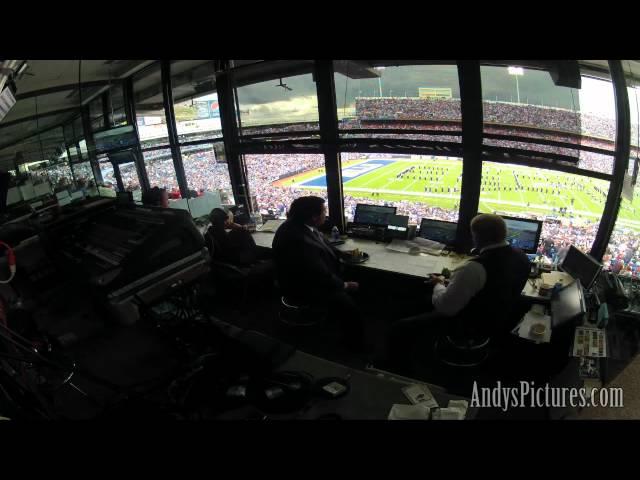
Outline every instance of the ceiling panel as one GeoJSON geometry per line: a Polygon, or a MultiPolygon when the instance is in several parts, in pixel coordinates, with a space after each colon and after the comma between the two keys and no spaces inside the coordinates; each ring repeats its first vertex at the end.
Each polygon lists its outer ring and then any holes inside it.
{"type": "MultiPolygon", "coordinates": [[[[37,114],[41,115],[60,110],[68,109],[81,106],[79,102],[80,98],[78,89],[52,93],[41,96],[22,99],[18,100],[0,125],[0,130],[3,123],[18,121],[23,118],[34,116],[37,114]]],[[[98,87],[92,88],[84,88],[82,92],[83,98],[86,98],[98,91],[98,87]]]]}
{"type": "Polygon", "coordinates": [[[43,89],[73,84],[77,85],[79,81],[86,82],[114,79],[120,78],[148,61],[144,60],[83,60],[80,65],[79,60],[27,60],[28,68],[16,83],[18,94],[22,94],[43,89]]]}

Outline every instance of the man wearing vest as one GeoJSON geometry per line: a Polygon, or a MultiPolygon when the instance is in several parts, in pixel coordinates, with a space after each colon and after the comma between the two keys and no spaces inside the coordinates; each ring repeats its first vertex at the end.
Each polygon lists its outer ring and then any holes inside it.
{"type": "Polygon", "coordinates": [[[529,268],[528,258],[521,250],[511,247],[506,240],[506,224],[499,215],[479,214],[471,222],[471,232],[478,256],[453,272],[450,283],[440,276],[433,275],[427,283],[433,286],[432,301],[434,312],[402,320],[392,326],[389,348],[389,358],[394,368],[405,369],[410,364],[411,343],[418,335],[426,334],[424,349],[431,349],[436,335],[446,332],[463,330],[491,336],[493,343],[498,345],[506,339],[517,321],[515,314],[519,305],[520,296],[528,278],[529,268]]]}

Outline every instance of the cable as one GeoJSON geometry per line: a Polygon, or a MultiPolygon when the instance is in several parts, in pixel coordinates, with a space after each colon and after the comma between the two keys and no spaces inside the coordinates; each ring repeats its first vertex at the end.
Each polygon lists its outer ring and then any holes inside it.
{"type": "Polygon", "coordinates": [[[16,269],[16,261],[15,254],[12,248],[6,243],[0,240],[0,246],[4,246],[7,250],[7,260],[9,268],[10,274],[9,278],[6,280],[0,280],[0,284],[6,284],[10,283],[13,279],[15,275],[16,269]]]}

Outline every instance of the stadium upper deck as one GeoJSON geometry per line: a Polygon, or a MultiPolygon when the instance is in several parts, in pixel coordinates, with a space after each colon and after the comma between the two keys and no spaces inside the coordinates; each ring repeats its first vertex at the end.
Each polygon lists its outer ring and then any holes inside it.
{"type": "MultiPolygon", "coordinates": [[[[484,122],[502,125],[516,125],[593,137],[609,141],[615,137],[615,121],[571,110],[534,105],[509,103],[505,102],[483,101],[484,122]]],[[[404,120],[413,121],[438,120],[461,121],[461,103],[459,99],[441,100],[422,99],[417,97],[395,98],[356,98],[356,118],[361,121],[380,120],[404,120]]]]}

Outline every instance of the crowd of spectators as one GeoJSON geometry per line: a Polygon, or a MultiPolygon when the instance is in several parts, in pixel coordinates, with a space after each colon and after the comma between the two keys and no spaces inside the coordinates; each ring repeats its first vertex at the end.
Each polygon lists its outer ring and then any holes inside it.
{"type": "MultiPolygon", "coordinates": [[[[535,105],[488,101],[483,101],[483,114],[485,122],[506,125],[517,125],[556,130],[608,139],[615,139],[615,120],[582,113],[572,110],[535,105]]],[[[356,118],[360,120],[461,120],[461,103],[459,99],[437,100],[414,97],[406,98],[356,98],[356,118]]]]}
{"type": "MultiPolygon", "coordinates": [[[[484,138],[485,145],[559,154],[576,158],[578,168],[610,174],[613,169],[613,157],[615,133],[615,120],[603,118],[570,110],[532,105],[484,101],[484,132],[531,138],[531,142],[484,138]],[[577,149],[536,143],[535,140],[549,140],[574,144],[577,149]],[[611,151],[612,156],[581,150],[580,146],[593,147],[611,151]],[[527,129],[508,128],[509,124],[531,128],[527,129]]],[[[343,118],[340,123],[343,138],[371,138],[390,139],[397,138],[397,134],[371,133],[348,133],[352,129],[391,129],[412,131],[402,135],[403,139],[461,143],[461,135],[435,135],[420,134],[419,130],[461,130],[460,100],[428,100],[417,98],[357,98],[356,103],[356,118],[343,118]],[[415,122],[431,122],[425,126],[415,122]],[[438,124],[438,120],[448,122],[438,124]]],[[[294,131],[318,131],[318,122],[301,123],[250,127],[243,130],[243,135],[272,134],[282,134],[294,131]]],[[[637,149],[632,148],[632,156],[638,155],[637,149]]]]}
{"type": "MultiPolygon", "coordinates": [[[[298,188],[291,176],[303,172],[316,172],[321,176],[324,166],[324,157],[320,154],[272,154],[268,155],[248,155],[244,156],[250,191],[262,213],[284,217],[291,202],[300,196],[314,194],[326,198],[326,189],[314,190],[298,188]]],[[[562,256],[571,244],[584,251],[589,251],[596,235],[599,223],[581,219],[575,219],[571,215],[556,219],[537,218],[544,220],[539,253],[552,261],[561,261],[562,256]]],[[[225,191],[230,193],[230,180],[226,163],[218,162],[212,147],[203,150],[202,146],[183,147],[183,162],[189,186],[199,194],[205,191],[225,191]]],[[[638,276],[640,272],[640,236],[635,232],[618,228],[614,231],[604,261],[605,266],[624,275],[638,276]]],[[[166,150],[145,152],[145,163],[151,186],[165,188],[179,199],[179,190],[170,153],[166,150]]],[[[411,223],[418,224],[423,217],[457,222],[458,217],[458,203],[449,209],[407,200],[393,201],[400,215],[408,215],[411,223]]],[[[69,181],[72,175],[68,165],[57,165],[33,173],[40,176],[47,175],[53,186],[69,181]]],[[[352,221],[357,203],[389,204],[386,200],[354,195],[344,195],[345,217],[352,221]]],[[[128,190],[136,190],[140,188],[135,165],[131,163],[120,167],[123,183],[128,190]]],[[[105,164],[102,172],[104,185],[115,189],[116,181],[111,167],[105,164]]],[[[84,183],[91,173],[88,163],[74,166],[74,172],[84,183]]],[[[361,153],[341,153],[342,163],[361,157],[361,153]]],[[[577,186],[563,184],[553,185],[548,186],[560,189],[577,186]]],[[[376,154],[377,158],[394,157],[394,154],[376,154]]]]}
{"type": "Polygon", "coordinates": [[[640,238],[636,233],[626,229],[614,231],[611,237],[608,248],[603,259],[603,264],[614,272],[625,276],[629,276],[635,278],[640,278],[640,238]]]}
{"type": "Polygon", "coordinates": [[[287,185],[291,182],[285,178],[300,172],[311,172],[316,170],[319,175],[324,171],[324,156],[320,154],[273,154],[271,155],[244,155],[245,162],[251,195],[255,196],[257,204],[262,213],[270,213],[280,217],[284,217],[289,206],[294,199],[300,196],[313,194],[321,196],[326,199],[326,190],[311,191],[287,185]],[[272,184],[279,180],[283,181],[279,187],[272,184]]]}

